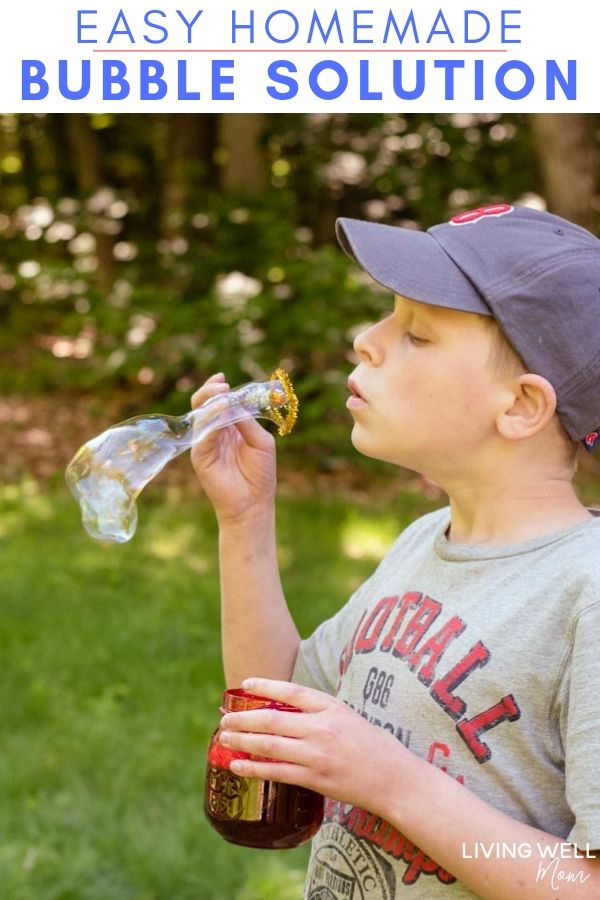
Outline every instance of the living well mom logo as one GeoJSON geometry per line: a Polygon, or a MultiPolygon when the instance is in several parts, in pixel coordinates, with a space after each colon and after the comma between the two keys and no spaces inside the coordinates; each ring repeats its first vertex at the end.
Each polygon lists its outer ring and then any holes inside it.
{"type": "Polygon", "coordinates": [[[590,877],[576,861],[594,858],[596,855],[587,844],[579,848],[567,842],[546,843],[536,842],[495,842],[476,842],[471,845],[463,843],[461,849],[462,858],[478,860],[491,859],[505,860],[514,859],[533,859],[538,861],[535,882],[546,881],[554,892],[567,884],[584,884],[590,877]]]}

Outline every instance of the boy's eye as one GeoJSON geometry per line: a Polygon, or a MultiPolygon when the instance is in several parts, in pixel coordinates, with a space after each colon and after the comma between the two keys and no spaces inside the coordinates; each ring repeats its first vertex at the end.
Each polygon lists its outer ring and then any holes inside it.
{"type": "Polygon", "coordinates": [[[410,342],[418,346],[424,345],[430,342],[428,340],[415,334],[411,332],[406,332],[406,336],[410,342]]]}

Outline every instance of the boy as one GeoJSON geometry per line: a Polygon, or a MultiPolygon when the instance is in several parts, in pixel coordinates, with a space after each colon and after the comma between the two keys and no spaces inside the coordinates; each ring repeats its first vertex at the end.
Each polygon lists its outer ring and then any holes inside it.
{"type": "MultiPolygon", "coordinates": [[[[600,771],[600,517],[582,506],[572,487],[577,443],[595,444],[600,420],[600,240],[552,214],[501,204],[465,213],[425,233],[353,220],[337,223],[341,245],[372,277],[395,293],[394,312],[355,339],[358,366],[349,380],[353,443],[360,452],[421,472],[446,490],[450,507],[420,518],[399,537],[378,568],[340,612],[301,642],[284,600],[276,560],[274,514],[275,473],[274,440],[253,419],[218,433],[193,451],[193,464],[219,518],[224,660],[227,682],[303,707],[302,717],[265,709],[226,716],[224,742],[278,762],[236,760],[232,772],[305,785],[327,796],[325,822],[314,841],[305,894],[311,900],[338,898],[555,898],[600,898],[600,801],[596,790],[600,771]]],[[[228,388],[221,374],[210,379],[193,398],[196,404],[228,388]]]]}

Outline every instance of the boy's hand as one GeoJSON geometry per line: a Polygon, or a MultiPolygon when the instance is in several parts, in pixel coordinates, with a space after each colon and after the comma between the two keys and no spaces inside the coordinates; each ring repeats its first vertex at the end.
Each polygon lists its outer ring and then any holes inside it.
{"type": "Polygon", "coordinates": [[[221,740],[226,746],[275,761],[235,760],[231,765],[232,771],[240,775],[295,784],[312,789],[337,800],[369,809],[373,813],[378,813],[378,802],[385,800],[389,790],[390,772],[398,769],[402,754],[410,752],[388,732],[369,723],[340,700],[322,692],[288,682],[252,678],[244,681],[242,686],[248,691],[300,707],[305,714],[267,709],[230,713],[223,717],[221,740]]]}
{"type": "MultiPolygon", "coordinates": [[[[245,419],[237,423],[215,431],[191,449],[191,458],[193,467],[202,487],[213,505],[218,521],[238,520],[246,513],[271,506],[275,495],[276,479],[275,442],[273,437],[253,419],[245,419]]],[[[222,394],[226,394],[230,389],[221,372],[210,377],[192,396],[192,409],[197,408],[210,398],[222,394]]]]}
{"type": "Polygon", "coordinates": [[[243,687],[251,692],[300,707],[304,714],[266,709],[229,713],[222,720],[226,746],[269,758],[274,762],[246,759],[231,761],[231,771],[247,777],[254,777],[305,786],[341,802],[365,809],[402,832],[411,844],[410,867],[417,875],[442,869],[483,900],[507,900],[516,896],[537,900],[552,900],[560,895],[565,900],[596,900],[600,895],[600,858],[587,859],[572,846],[566,858],[554,848],[564,846],[565,838],[537,829],[496,809],[438,767],[416,756],[387,731],[371,724],[339,700],[327,694],[287,682],[253,678],[244,680],[243,687]],[[494,854],[485,857],[465,853],[465,847],[479,846],[545,847],[548,851],[536,859],[535,853],[510,858],[494,854]]]}

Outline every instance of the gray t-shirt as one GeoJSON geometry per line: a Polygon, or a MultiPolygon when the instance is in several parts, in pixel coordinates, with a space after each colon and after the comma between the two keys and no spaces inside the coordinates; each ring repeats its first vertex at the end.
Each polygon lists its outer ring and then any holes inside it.
{"type": "MultiPolygon", "coordinates": [[[[600,551],[600,518],[525,543],[503,547],[452,543],[445,538],[451,515],[445,508],[415,521],[396,541],[373,574],[338,613],[301,644],[293,680],[338,696],[371,722],[390,731],[414,753],[441,768],[487,802],[512,817],[586,849],[600,848],[600,551]]],[[[314,840],[304,896],[312,900],[390,900],[400,896],[415,900],[470,898],[476,897],[389,824],[363,810],[328,799],[324,824],[314,840]]],[[[445,828],[443,819],[431,827],[445,828]]]]}

